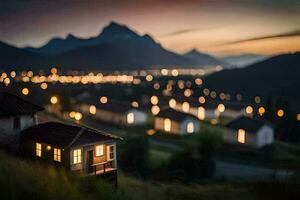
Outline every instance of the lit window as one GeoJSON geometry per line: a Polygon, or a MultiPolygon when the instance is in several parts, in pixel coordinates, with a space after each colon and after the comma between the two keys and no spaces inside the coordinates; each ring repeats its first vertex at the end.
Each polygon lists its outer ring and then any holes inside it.
{"type": "Polygon", "coordinates": [[[165,118],[167,119],[164,119],[164,130],[168,132],[172,131],[171,130],[171,120],[169,118],[165,118]]]}
{"type": "Polygon", "coordinates": [[[97,145],[96,148],[96,156],[103,156],[104,154],[104,145],[97,145]]]}
{"type": "Polygon", "coordinates": [[[73,164],[76,164],[81,163],[82,158],[81,157],[81,149],[77,149],[73,150],[73,164]]]}
{"type": "Polygon", "coordinates": [[[134,113],[130,112],[132,113],[128,113],[127,116],[127,123],[129,124],[133,124],[134,122],[134,113]]]}
{"type": "Polygon", "coordinates": [[[198,117],[200,120],[204,120],[205,118],[205,108],[201,106],[198,108],[198,117]]]}
{"type": "Polygon", "coordinates": [[[61,149],[57,148],[54,148],[54,160],[60,162],[61,162],[61,149]]]}
{"type": "Polygon", "coordinates": [[[187,125],[187,132],[189,133],[193,133],[194,131],[194,123],[193,122],[189,122],[187,125]]]}
{"type": "Polygon", "coordinates": [[[36,143],[36,156],[41,157],[42,153],[42,145],[40,143],[36,143]]]}
{"type": "Polygon", "coordinates": [[[182,108],[183,112],[187,113],[188,111],[189,113],[190,106],[188,102],[184,102],[182,105],[182,108]]]}
{"type": "Polygon", "coordinates": [[[244,129],[238,129],[238,143],[240,143],[244,144],[246,139],[246,133],[244,129]]]}

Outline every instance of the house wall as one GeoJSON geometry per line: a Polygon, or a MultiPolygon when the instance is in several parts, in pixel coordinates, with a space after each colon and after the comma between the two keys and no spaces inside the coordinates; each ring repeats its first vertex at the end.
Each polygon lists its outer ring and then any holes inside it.
{"type": "Polygon", "coordinates": [[[257,147],[261,147],[266,145],[271,144],[274,142],[274,132],[272,128],[268,126],[264,125],[266,126],[261,127],[258,132],[257,135],[257,147]]]}
{"type": "Polygon", "coordinates": [[[221,116],[232,118],[237,118],[239,116],[243,115],[244,113],[242,110],[238,111],[239,110],[225,109],[225,110],[222,114],[221,112],[221,116]]]}
{"type": "Polygon", "coordinates": [[[27,114],[29,115],[24,115],[18,116],[16,117],[20,117],[20,129],[14,129],[14,120],[15,116],[0,117],[0,146],[10,151],[17,151],[19,146],[20,141],[20,137],[19,133],[24,129],[37,124],[36,116],[32,114],[27,114]]]}
{"type": "Polygon", "coordinates": [[[127,112],[126,113],[126,124],[129,125],[138,125],[145,124],[147,120],[148,116],[146,113],[136,109],[132,109],[127,112]],[[127,114],[130,113],[131,111],[134,115],[134,123],[132,124],[128,124],[127,121],[127,114]]]}
{"type": "Polygon", "coordinates": [[[180,123],[175,121],[171,120],[171,128],[170,132],[166,132],[164,128],[164,122],[165,118],[157,117],[155,117],[154,122],[154,126],[156,130],[161,131],[165,133],[170,134],[180,135],[181,133],[181,127],[180,123]]]}
{"type": "Polygon", "coordinates": [[[257,143],[256,134],[254,133],[250,133],[246,131],[246,135],[245,142],[244,144],[239,143],[238,140],[238,130],[231,129],[225,128],[222,135],[223,141],[225,143],[237,145],[240,145],[252,147],[257,147],[257,143]]]}
{"type": "Polygon", "coordinates": [[[186,135],[196,133],[200,131],[200,122],[197,120],[191,117],[188,117],[188,118],[184,120],[181,124],[181,128],[180,126],[181,132],[180,130],[181,134],[182,135],[186,135]],[[188,133],[187,130],[187,126],[189,122],[192,122],[194,125],[194,132],[192,133],[188,133]]]}

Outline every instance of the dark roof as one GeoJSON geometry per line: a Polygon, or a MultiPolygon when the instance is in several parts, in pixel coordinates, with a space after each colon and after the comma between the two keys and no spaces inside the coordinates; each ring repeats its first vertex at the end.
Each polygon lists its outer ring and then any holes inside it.
{"type": "Polygon", "coordinates": [[[43,110],[43,108],[39,106],[33,104],[15,95],[5,92],[0,92],[0,116],[6,116],[19,115],[35,113],[43,110]]]}
{"type": "Polygon", "coordinates": [[[67,148],[73,146],[89,144],[102,141],[119,139],[118,137],[105,133],[92,129],[86,127],[66,124],[61,123],[57,122],[49,122],[36,125],[22,131],[22,138],[27,139],[34,140],[38,142],[42,142],[53,145],[63,148],[67,148]]]}
{"type": "Polygon", "coordinates": [[[232,121],[226,125],[227,128],[236,129],[244,129],[249,132],[256,133],[262,126],[267,125],[268,125],[268,122],[256,118],[252,118],[244,116],[240,116],[232,121]]]}
{"type": "Polygon", "coordinates": [[[198,120],[197,118],[192,115],[178,111],[175,110],[170,108],[166,108],[159,112],[159,115],[158,113],[157,117],[168,118],[174,121],[176,121],[180,122],[184,120],[189,117],[189,118],[193,118],[198,120]]]}

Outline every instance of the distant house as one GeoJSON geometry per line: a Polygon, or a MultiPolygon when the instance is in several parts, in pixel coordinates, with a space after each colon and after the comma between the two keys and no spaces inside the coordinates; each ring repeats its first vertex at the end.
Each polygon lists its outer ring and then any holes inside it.
{"type": "Polygon", "coordinates": [[[147,113],[144,112],[139,109],[131,107],[130,105],[126,105],[118,102],[112,101],[110,101],[106,103],[89,104],[83,103],[81,107],[82,112],[87,113],[85,114],[90,113],[91,105],[92,107],[94,106],[96,110],[93,113],[96,119],[97,119],[103,122],[118,125],[127,126],[140,125],[146,123],[147,119],[147,113]]]}
{"type": "Polygon", "coordinates": [[[97,175],[110,174],[116,176],[117,168],[116,145],[116,141],[120,138],[85,127],[59,123],[57,122],[48,122],[33,126],[22,131],[21,135],[22,139],[21,147],[21,151],[24,155],[41,160],[45,160],[51,163],[56,163],[57,165],[61,165],[70,170],[89,175],[97,175]]]}
{"type": "Polygon", "coordinates": [[[262,147],[266,145],[271,144],[274,142],[274,131],[272,127],[267,123],[266,122],[259,119],[255,119],[248,117],[244,116],[242,116],[233,120],[233,121],[226,125],[226,129],[224,133],[223,134],[223,139],[225,143],[241,145],[258,148],[262,147]]]}
{"type": "Polygon", "coordinates": [[[242,115],[246,115],[245,111],[246,105],[242,103],[238,102],[227,102],[223,105],[225,105],[225,111],[220,114],[220,116],[234,119],[235,118],[236,118],[242,115]]]}
{"type": "Polygon", "coordinates": [[[15,95],[5,92],[0,92],[0,145],[5,148],[15,151],[18,147],[19,139],[19,135],[20,131],[26,128],[37,124],[36,113],[43,110],[43,108],[33,104],[15,95]]]}
{"type": "Polygon", "coordinates": [[[199,120],[195,117],[189,114],[177,111],[170,108],[163,110],[154,118],[154,126],[157,131],[163,131],[161,132],[177,135],[183,135],[192,134],[198,132],[200,129],[200,124],[199,120]]]}

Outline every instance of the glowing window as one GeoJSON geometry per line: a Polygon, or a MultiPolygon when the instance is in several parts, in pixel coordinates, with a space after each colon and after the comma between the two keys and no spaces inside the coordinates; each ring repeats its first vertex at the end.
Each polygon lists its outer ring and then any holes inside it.
{"type": "Polygon", "coordinates": [[[246,139],[246,133],[244,129],[238,129],[238,143],[240,143],[244,144],[246,139]]]}
{"type": "Polygon", "coordinates": [[[96,149],[96,156],[103,156],[104,154],[104,145],[97,145],[95,149],[96,149]]]}
{"type": "Polygon", "coordinates": [[[54,148],[54,160],[60,162],[61,162],[61,149],[57,148],[54,148]]]}
{"type": "Polygon", "coordinates": [[[42,153],[42,145],[40,143],[36,143],[36,156],[41,157],[42,153]]]}
{"type": "Polygon", "coordinates": [[[165,118],[167,119],[164,119],[164,130],[168,132],[172,131],[171,130],[171,120],[169,118],[165,118]]]}
{"type": "Polygon", "coordinates": [[[81,149],[77,149],[73,150],[73,164],[77,164],[81,163],[82,157],[81,158],[82,152],[81,154],[81,149]]]}
{"type": "Polygon", "coordinates": [[[134,122],[134,113],[131,112],[127,114],[127,123],[129,124],[133,124],[134,122]]]}
{"type": "Polygon", "coordinates": [[[194,131],[194,123],[193,122],[189,122],[187,125],[187,132],[189,133],[193,133],[194,131]]]}
{"type": "Polygon", "coordinates": [[[190,106],[188,102],[185,102],[182,104],[182,108],[183,112],[187,112],[185,113],[189,112],[190,106]]]}

